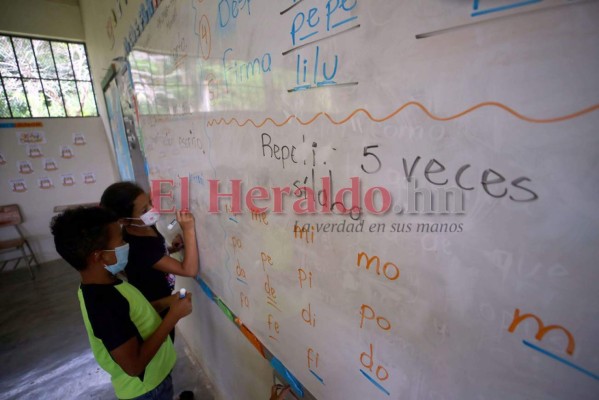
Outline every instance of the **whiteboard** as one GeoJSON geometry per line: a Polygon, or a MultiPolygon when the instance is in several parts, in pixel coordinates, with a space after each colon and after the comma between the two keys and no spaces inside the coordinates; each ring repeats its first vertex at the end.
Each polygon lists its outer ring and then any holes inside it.
{"type": "Polygon", "coordinates": [[[599,95],[599,5],[594,1],[439,1],[353,1],[163,0],[130,56],[144,146],[152,179],[190,178],[190,203],[197,220],[203,279],[257,337],[317,399],[594,399],[599,391],[598,225],[599,95]],[[241,182],[241,213],[234,213],[229,199],[220,200],[221,213],[210,213],[211,181],[220,181],[220,193],[231,193],[234,179],[241,182]],[[270,197],[255,203],[269,210],[252,213],[245,202],[247,191],[262,186],[270,197]],[[355,205],[350,194],[334,203],[334,192],[360,188],[355,205]],[[273,197],[287,186],[291,189],[278,211],[273,197]],[[311,213],[305,194],[314,191],[316,212],[311,213]]]}

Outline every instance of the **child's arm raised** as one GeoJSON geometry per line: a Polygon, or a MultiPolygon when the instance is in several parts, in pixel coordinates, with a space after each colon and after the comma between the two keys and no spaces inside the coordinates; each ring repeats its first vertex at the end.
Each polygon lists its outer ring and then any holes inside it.
{"type": "Polygon", "coordinates": [[[181,276],[194,277],[198,274],[199,268],[199,259],[196,240],[195,224],[193,214],[182,211],[177,211],[176,216],[177,221],[180,225],[183,232],[183,238],[185,251],[182,263],[168,255],[163,257],[152,267],[161,271],[181,276]]]}
{"type": "Polygon", "coordinates": [[[139,376],[150,362],[179,320],[192,312],[191,293],[187,293],[185,297],[172,302],[169,311],[159,326],[145,341],[141,342],[135,337],[133,337],[118,347],[109,352],[117,364],[122,368],[124,372],[131,376],[139,376]]]}

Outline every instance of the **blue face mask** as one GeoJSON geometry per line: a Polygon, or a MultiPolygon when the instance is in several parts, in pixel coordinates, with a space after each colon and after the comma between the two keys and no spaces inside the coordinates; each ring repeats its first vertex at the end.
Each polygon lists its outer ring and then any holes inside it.
{"type": "Polygon", "coordinates": [[[129,246],[128,242],[124,245],[117,247],[113,250],[102,250],[105,251],[114,251],[117,259],[116,263],[112,265],[106,265],[104,269],[108,270],[111,274],[115,275],[124,270],[128,262],[129,246]]]}

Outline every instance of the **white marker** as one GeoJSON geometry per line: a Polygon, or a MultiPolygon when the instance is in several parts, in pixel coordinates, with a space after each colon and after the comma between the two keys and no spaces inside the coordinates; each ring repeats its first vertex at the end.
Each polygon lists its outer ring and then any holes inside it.
{"type": "Polygon", "coordinates": [[[185,288],[181,288],[179,292],[179,298],[182,299],[186,297],[186,290],[185,288]]]}
{"type": "Polygon", "coordinates": [[[167,226],[167,227],[168,230],[172,230],[177,223],[176,218],[167,226]]]}

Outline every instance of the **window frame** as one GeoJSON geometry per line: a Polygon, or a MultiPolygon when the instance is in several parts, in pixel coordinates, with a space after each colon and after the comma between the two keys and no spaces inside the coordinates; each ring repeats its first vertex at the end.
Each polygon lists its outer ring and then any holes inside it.
{"type": "Polygon", "coordinates": [[[18,70],[18,76],[3,76],[0,71],[0,89],[11,117],[6,117],[0,116],[0,121],[15,119],[21,120],[47,118],[94,118],[99,117],[99,113],[96,95],[91,70],[89,63],[89,55],[86,43],[80,41],[34,36],[27,36],[0,31],[0,36],[8,37],[18,70]],[[32,54],[37,70],[37,78],[25,77],[21,71],[21,67],[14,43],[13,38],[29,40],[32,54]],[[28,111],[30,116],[14,116],[8,93],[4,81],[7,79],[17,79],[21,82],[21,87],[25,96],[28,111]],[[54,68],[56,72],[56,78],[42,78],[38,56],[33,45],[33,40],[39,40],[48,42],[54,68]],[[47,116],[33,116],[31,105],[25,84],[26,81],[37,81],[42,89],[44,100],[44,104],[47,116]],[[70,66],[73,73],[73,79],[64,79],[60,77],[56,58],[52,44],[54,43],[63,43],[67,44],[70,66]],[[52,116],[46,100],[48,96],[44,87],[44,80],[56,82],[60,91],[61,106],[64,112],[64,116],[52,116]],[[77,79],[69,44],[74,44],[83,46],[86,59],[86,65],[89,76],[89,80],[77,79]],[[79,111],[80,115],[69,116],[68,113],[62,82],[72,82],[75,86],[79,107],[79,111]],[[81,100],[80,89],[78,83],[82,82],[89,83],[91,87],[91,92],[95,109],[95,115],[84,115],[84,105],[81,100]]]}

